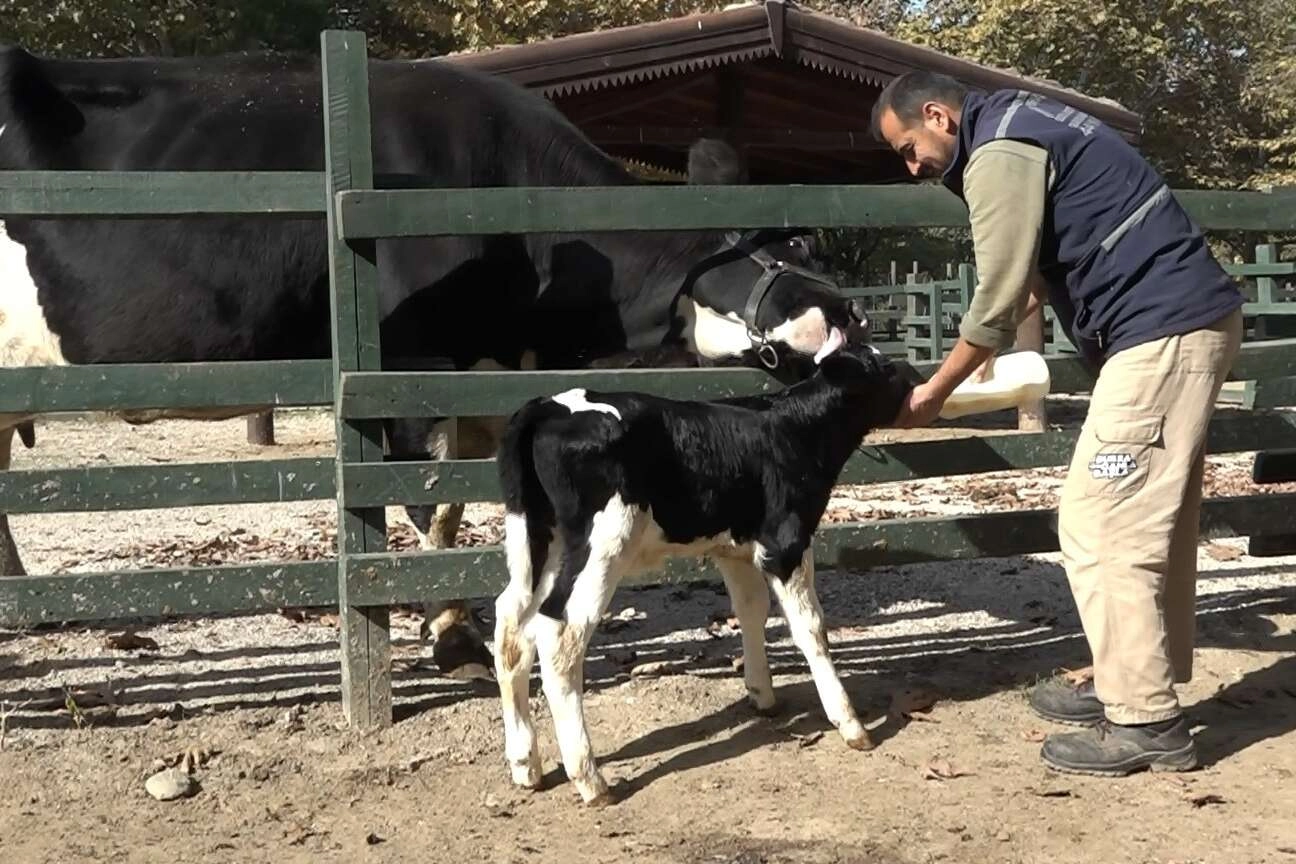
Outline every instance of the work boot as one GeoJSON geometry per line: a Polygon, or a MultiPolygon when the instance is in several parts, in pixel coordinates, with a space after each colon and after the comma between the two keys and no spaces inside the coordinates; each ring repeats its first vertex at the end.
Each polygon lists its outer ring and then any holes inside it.
{"type": "Polygon", "coordinates": [[[1043,718],[1064,724],[1088,726],[1102,719],[1104,715],[1104,707],[1096,695],[1094,680],[1090,678],[1080,685],[1071,684],[1066,678],[1060,676],[1042,683],[1033,689],[1029,697],[1029,703],[1033,710],[1043,718]]]}
{"type": "Polygon", "coordinates": [[[1197,766],[1197,751],[1187,721],[1182,715],[1163,722],[1138,725],[1118,725],[1104,718],[1090,728],[1078,732],[1057,734],[1048,737],[1041,747],[1041,757],[1047,766],[1060,772],[1102,776],[1124,776],[1146,768],[1155,771],[1187,771],[1197,766]]]}

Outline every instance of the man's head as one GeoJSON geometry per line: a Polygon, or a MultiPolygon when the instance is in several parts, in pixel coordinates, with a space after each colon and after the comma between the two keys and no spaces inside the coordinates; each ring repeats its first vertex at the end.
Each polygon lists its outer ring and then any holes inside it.
{"type": "Polygon", "coordinates": [[[889,83],[879,96],[873,109],[872,124],[874,135],[891,146],[904,160],[911,174],[920,178],[938,178],[951,164],[955,154],[963,101],[968,89],[949,76],[928,72],[918,71],[903,74],[889,83]]]}

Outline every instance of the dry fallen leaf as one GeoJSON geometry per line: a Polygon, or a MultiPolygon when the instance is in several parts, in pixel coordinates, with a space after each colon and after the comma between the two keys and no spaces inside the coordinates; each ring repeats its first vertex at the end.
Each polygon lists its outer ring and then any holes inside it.
{"type": "Polygon", "coordinates": [[[806,748],[814,745],[824,737],[823,731],[815,731],[808,734],[802,735],[793,733],[789,733],[797,741],[800,748],[806,748]]]}
{"type": "Polygon", "coordinates": [[[931,718],[917,717],[913,715],[929,712],[939,700],[936,694],[928,690],[918,687],[900,689],[893,694],[889,711],[890,716],[895,718],[926,720],[931,718]]]}
{"type": "Polygon", "coordinates": [[[130,631],[107,636],[104,641],[105,646],[111,649],[128,651],[139,650],[158,651],[159,647],[156,641],[150,638],[130,631]]]}
{"type": "Polygon", "coordinates": [[[940,759],[935,759],[928,762],[925,768],[924,775],[924,779],[946,780],[966,776],[966,772],[960,771],[954,768],[948,760],[940,759]]]}
{"type": "Polygon", "coordinates": [[[1226,562],[1240,559],[1243,555],[1242,551],[1234,547],[1214,542],[1206,544],[1205,550],[1208,556],[1217,561],[1226,562]]]}

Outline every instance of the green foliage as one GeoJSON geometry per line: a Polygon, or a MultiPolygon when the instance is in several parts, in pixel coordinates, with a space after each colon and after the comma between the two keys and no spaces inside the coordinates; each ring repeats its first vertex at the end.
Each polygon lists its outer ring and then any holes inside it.
{"type": "Polygon", "coordinates": [[[0,0],[0,38],[38,53],[72,57],[120,56],[132,54],[191,55],[268,47],[317,51],[319,31],[330,24],[334,11],[329,0],[151,0],[0,0]]]}
{"type": "MultiPolygon", "coordinates": [[[[1143,151],[1176,187],[1243,188],[1296,183],[1296,0],[1095,0],[1082,4],[1050,0],[802,0],[809,7],[946,52],[1115,100],[1144,117],[1143,151]]],[[[142,53],[178,55],[265,48],[317,51],[320,29],[345,26],[367,32],[373,56],[427,56],[537,40],[723,8],[725,0],[247,0],[0,0],[0,40],[60,56],[111,56],[142,53]]],[[[966,237],[954,232],[820,232],[840,272],[876,282],[896,259],[905,271],[915,259],[921,269],[939,270],[945,261],[969,259],[966,237]]],[[[1219,237],[1237,250],[1249,250],[1259,236],[1219,237]]]]}

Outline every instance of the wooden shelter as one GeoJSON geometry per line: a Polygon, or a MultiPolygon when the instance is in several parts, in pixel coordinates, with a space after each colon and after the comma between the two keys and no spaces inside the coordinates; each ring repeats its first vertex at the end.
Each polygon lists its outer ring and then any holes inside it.
{"type": "Polygon", "coordinates": [[[602,148],[620,157],[678,175],[685,169],[687,146],[702,136],[724,137],[741,150],[753,183],[885,183],[908,180],[901,161],[871,135],[868,127],[872,104],[888,80],[914,68],[941,71],[980,89],[1021,88],[1048,95],[1095,116],[1137,143],[1141,118],[1117,104],[1043,81],[963,60],[799,7],[793,0],[767,0],[734,6],[721,11],[450,56],[448,60],[498,74],[545,93],[602,148]]]}

